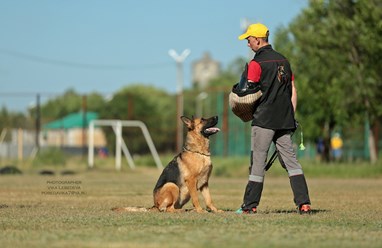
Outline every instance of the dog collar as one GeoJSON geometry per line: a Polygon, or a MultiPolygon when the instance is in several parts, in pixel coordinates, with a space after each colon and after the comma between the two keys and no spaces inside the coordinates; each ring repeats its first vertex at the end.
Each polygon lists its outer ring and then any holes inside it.
{"type": "Polygon", "coordinates": [[[184,146],[183,149],[189,152],[196,153],[197,153],[204,156],[211,156],[211,154],[207,154],[196,151],[193,151],[189,149],[184,146]]]}

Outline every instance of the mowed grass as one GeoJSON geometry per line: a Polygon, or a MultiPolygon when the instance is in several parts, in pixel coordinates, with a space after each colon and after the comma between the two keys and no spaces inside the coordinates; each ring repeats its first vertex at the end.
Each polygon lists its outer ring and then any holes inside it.
{"type": "MultiPolygon", "coordinates": [[[[147,208],[152,206],[152,190],[160,173],[156,168],[138,167],[135,171],[125,168],[120,172],[113,171],[111,164],[109,169],[84,170],[73,175],[61,176],[43,176],[31,171],[20,175],[0,176],[0,247],[382,247],[382,177],[366,178],[338,178],[311,177],[306,173],[314,212],[310,215],[299,215],[295,208],[287,175],[270,175],[266,177],[263,195],[257,215],[238,215],[233,212],[241,205],[247,178],[245,173],[240,177],[222,177],[212,176],[210,182],[211,194],[216,206],[226,212],[200,214],[190,211],[172,214],[168,213],[146,212],[114,213],[111,208],[130,206],[147,208]],[[69,190],[49,187],[59,184],[64,187],[71,186],[75,186],[70,195],[61,195],[69,190]]],[[[188,203],[185,209],[191,209],[192,205],[188,203]]]]}

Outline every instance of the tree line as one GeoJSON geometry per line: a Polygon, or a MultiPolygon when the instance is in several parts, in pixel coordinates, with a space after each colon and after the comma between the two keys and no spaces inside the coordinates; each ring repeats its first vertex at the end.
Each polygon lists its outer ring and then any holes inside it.
{"type": "MultiPolygon", "coordinates": [[[[378,0],[311,0],[308,7],[301,12],[288,27],[278,29],[275,44],[280,51],[290,58],[296,77],[296,83],[300,94],[297,115],[299,119],[303,120],[305,130],[311,138],[322,136],[328,147],[330,135],[334,130],[339,127],[343,130],[365,125],[367,126],[369,137],[370,158],[374,163],[377,158],[379,135],[378,131],[382,115],[382,76],[380,72],[382,68],[382,1],[378,0]]],[[[325,155],[328,157],[328,150],[325,155]]]]}
{"type": "MultiPolygon", "coordinates": [[[[305,139],[313,141],[320,137],[324,138],[327,147],[329,147],[331,134],[336,130],[345,130],[363,126],[369,131],[368,144],[370,148],[370,160],[376,161],[378,152],[379,128],[382,117],[382,77],[380,71],[382,67],[382,0],[310,0],[308,6],[287,26],[271,31],[272,46],[287,57],[291,63],[299,96],[296,117],[303,125],[305,139]]],[[[86,95],[86,110],[98,112],[101,119],[138,119],[144,121],[151,131],[154,141],[161,151],[173,150],[175,146],[176,120],[176,95],[139,83],[122,88],[109,99],[96,92],[86,95]]],[[[41,104],[41,115],[43,122],[53,121],[70,113],[82,110],[84,105],[82,96],[70,88],[62,95],[41,104]]],[[[217,77],[212,80],[204,91],[211,92],[223,91],[228,93],[234,83],[238,81],[247,58],[237,58],[217,77]]],[[[12,113],[3,107],[0,112],[0,128],[12,127],[33,128],[36,108],[29,109],[27,114],[12,113]]],[[[195,114],[196,97],[201,89],[194,88],[184,90],[184,114],[190,116],[195,114]]],[[[140,130],[124,130],[124,136],[131,139],[140,130]]],[[[214,106],[210,106],[204,110],[205,114],[214,115],[214,106]]],[[[138,148],[144,146],[143,139],[130,144],[138,148]]],[[[326,149],[324,158],[329,159],[329,149],[326,149]]],[[[109,139],[113,139],[113,135],[108,135],[109,139]]],[[[109,140],[111,145],[113,140],[109,140]]]]}

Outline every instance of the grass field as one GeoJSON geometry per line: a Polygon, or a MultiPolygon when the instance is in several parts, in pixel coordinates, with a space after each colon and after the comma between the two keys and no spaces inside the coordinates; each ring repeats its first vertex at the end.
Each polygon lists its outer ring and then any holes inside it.
{"type": "MultiPolygon", "coordinates": [[[[191,211],[173,214],[152,212],[144,213],[114,213],[110,208],[127,206],[152,207],[152,189],[160,173],[156,168],[140,167],[133,171],[126,168],[121,172],[115,172],[110,164],[110,169],[100,168],[91,171],[83,170],[73,175],[59,176],[42,176],[32,171],[19,175],[0,176],[0,247],[382,247],[382,176],[378,175],[366,177],[349,177],[339,178],[313,174],[314,169],[307,169],[306,175],[308,180],[314,213],[310,215],[298,215],[294,207],[288,178],[274,169],[274,173],[266,177],[264,191],[258,215],[238,215],[233,212],[240,206],[247,177],[247,169],[238,169],[240,176],[212,176],[210,183],[211,193],[216,206],[226,212],[217,214],[211,213],[198,214],[191,211]]],[[[186,208],[191,209],[191,205],[187,203],[186,208]]]]}

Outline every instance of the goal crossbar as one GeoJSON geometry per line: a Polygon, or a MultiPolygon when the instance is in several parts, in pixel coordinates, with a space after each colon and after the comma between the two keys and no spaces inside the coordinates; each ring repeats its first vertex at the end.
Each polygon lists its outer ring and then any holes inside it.
{"type": "Polygon", "coordinates": [[[149,132],[146,126],[142,121],[134,120],[92,120],[89,125],[89,131],[88,140],[89,144],[88,149],[88,164],[91,169],[94,165],[94,126],[111,126],[116,136],[116,143],[115,166],[117,170],[121,170],[121,152],[122,150],[131,169],[135,169],[135,165],[131,155],[122,137],[122,127],[137,127],[141,129],[146,142],[149,148],[158,169],[163,169],[163,166],[149,132]]]}

